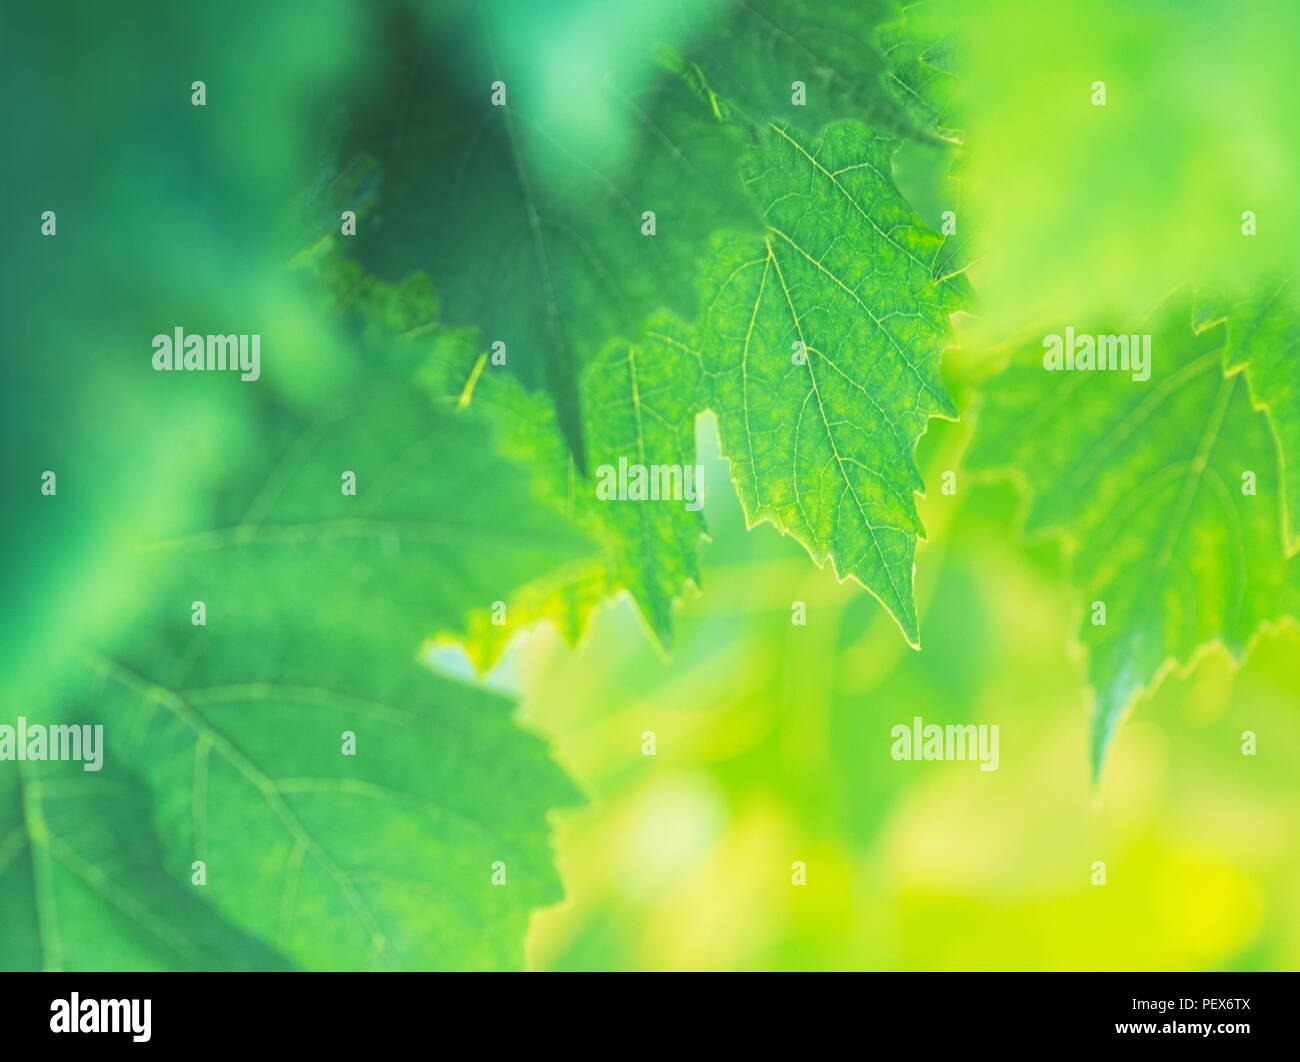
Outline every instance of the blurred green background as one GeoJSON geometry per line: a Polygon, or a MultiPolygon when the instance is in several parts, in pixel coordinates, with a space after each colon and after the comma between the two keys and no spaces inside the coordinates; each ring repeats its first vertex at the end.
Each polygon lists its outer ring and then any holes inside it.
{"type": "MultiPolygon", "coordinates": [[[[576,655],[549,632],[534,634],[507,666],[525,697],[525,718],[556,736],[561,764],[588,790],[591,807],[559,817],[557,845],[569,900],[535,917],[529,952],[540,969],[1293,969],[1300,961],[1300,805],[1294,794],[1300,755],[1300,631],[1292,624],[1263,638],[1239,674],[1218,651],[1138,704],[1116,741],[1099,788],[1090,785],[1086,751],[1089,697],[1073,640],[1081,604],[1064,584],[1055,546],[1024,547],[1010,532],[1017,501],[1010,487],[974,485],[959,472],[956,496],[930,495],[921,510],[932,541],[917,554],[923,649],[908,650],[890,617],[862,591],[812,567],[801,547],[765,526],[747,532],[721,463],[710,463],[703,594],[681,609],[681,633],[671,661],[653,651],[627,602],[607,607],[576,655]],[[889,728],[919,715],[929,722],[998,724],[1002,766],[982,773],[974,762],[895,762],[889,728]],[[1240,733],[1259,734],[1259,756],[1241,756],[1240,733]],[[807,626],[791,625],[793,601],[807,603],[807,626]],[[807,864],[807,885],[791,885],[791,863],[807,864]],[[1106,862],[1107,885],[1091,885],[1092,863],[1106,862]],[[646,730],[657,736],[657,756],[641,755],[646,730]]],[[[936,421],[921,446],[928,483],[957,464],[965,427],[936,421]]]]}
{"type": "MultiPolygon", "coordinates": [[[[898,181],[928,222],[957,206],[972,258],[982,318],[959,323],[963,347],[945,362],[964,419],[933,424],[920,449],[927,483],[954,469],[958,491],[921,502],[929,540],[917,557],[923,652],[911,652],[879,605],[765,526],[746,532],[707,418],[700,425],[709,488],[703,593],[684,603],[672,658],[657,653],[627,600],[607,604],[576,651],[547,629],[529,633],[491,678],[521,695],[523,720],[548,735],[590,806],[554,817],[556,852],[569,899],[535,916],[527,948],[535,968],[1295,969],[1300,962],[1300,631],[1293,622],[1264,634],[1239,672],[1215,650],[1141,700],[1120,732],[1098,788],[1087,779],[1088,694],[1073,640],[1080,609],[1053,543],[1022,544],[1015,535],[1016,492],[1007,484],[978,484],[961,469],[980,384],[998,364],[1001,342],[1041,323],[1147,307],[1177,283],[1244,282],[1294,257],[1298,168],[1297,9],[1293,3],[1078,2],[1047,5],[997,0],[981,5],[930,5],[915,16],[956,42],[964,150],[957,184],[946,177],[957,152],[943,145],[900,155],[898,181]],[[891,761],[889,728],[918,714],[930,722],[999,724],[1002,767],[891,761]],[[1258,211],[1261,235],[1247,247],[1237,227],[1242,209],[1258,211]],[[1095,79],[1108,80],[1107,108],[1088,103],[1095,79]],[[1259,755],[1241,756],[1241,731],[1259,734],[1259,755]],[[791,602],[807,603],[807,626],[790,624],[791,602]],[[807,864],[807,885],[791,886],[792,862],[807,864]],[[1107,863],[1107,885],[1090,884],[1095,860],[1107,863]],[[641,755],[645,730],[656,732],[657,755],[641,755]]],[[[9,217],[0,271],[8,381],[0,397],[10,492],[4,525],[6,607],[0,644],[12,714],[54,694],[58,653],[81,637],[124,624],[140,596],[119,562],[124,546],[194,526],[255,413],[238,380],[146,372],[150,335],[170,327],[263,334],[263,387],[307,409],[362,370],[288,262],[306,238],[299,208],[320,174],[329,115],[385,72],[372,5],[333,2],[9,6],[2,15],[5,155],[0,187],[9,217]],[[59,518],[36,490],[43,469],[60,469],[59,518]],[[58,238],[38,234],[44,209],[58,211],[58,238]],[[208,82],[209,106],[190,107],[192,80],[208,82]]],[[[647,3],[610,3],[496,5],[507,51],[572,107],[565,85],[590,86],[603,41],[615,55],[644,27],[647,3]],[[583,62],[554,63],[553,40],[566,40],[583,62]],[[599,9],[603,33],[559,33],[588,24],[599,9]]],[[[707,4],[675,23],[686,32],[727,5],[707,4]]]]}

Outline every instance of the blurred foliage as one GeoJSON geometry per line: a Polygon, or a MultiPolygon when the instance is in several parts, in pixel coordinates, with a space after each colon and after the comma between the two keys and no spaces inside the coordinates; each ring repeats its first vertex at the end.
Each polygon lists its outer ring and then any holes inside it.
{"type": "MultiPolygon", "coordinates": [[[[457,404],[488,344],[537,306],[526,209],[492,182],[521,151],[570,238],[558,267],[580,294],[605,282],[580,256],[584,225],[606,225],[625,197],[634,247],[643,194],[678,204],[659,271],[618,270],[622,298],[594,308],[587,363],[616,373],[626,340],[662,307],[693,315],[695,259],[715,228],[756,229],[735,165],[748,134],[717,132],[729,105],[753,121],[858,119],[909,140],[893,158],[893,181],[927,228],[957,210],[949,263],[972,261],[982,317],[956,319],[964,348],[944,356],[945,382],[965,420],[929,426],[917,460],[927,485],[915,597],[924,653],[909,650],[883,607],[768,526],[748,531],[709,417],[696,426],[707,475],[709,544],[673,581],[705,586],[677,608],[673,655],[664,657],[625,596],[604,604],[574,650],[545,625],[514,641],[487,683],[513,691],[590,803],[550,818],[567,899],[532,917],[528,961],[539,968],[1295,968],[1300,962],[1300,630],[1288,620],[1267,629],[1237,669],[1216,649],[1141,696],[1098,789],[1089,782],[1087,662],[1071,649],[1080,611],[1056,542],[1018,542],[1014,488],[977,484],[964,463],[976,397],[1015,341],[1041,325],[1134,317],[1186,282],[1249,296],[1294,253],[1296,7],[1290,3],[1028,2],[857,6],[790,3],[289,3],[114,5],[74,2],[5,10],[3,101],[9,165],[0,171],[11,242],[0,268],[10,380],[0,424],[13,482],[4,529],[6,722],[17,716],[134,719],[136,737],[98,778],[67,764],[0,770],[0,967],[365,966],[372,944],[315,893],[313,934],[285,930],[255,851],[293,852],[254,801],[222,798],[234,877],[194,893],[189,758],[214,732],[257,763],[260,783],[321,765],[305,747],[277,766],[284,705],[213,707],[197,743],[180,748],[165,692],[91,683],[73,648],[90,641],[177,686],[193,673],[225,684],[318,672],[354,694],[401,695],[419,720],[384,733],[391,780],[484,812],[498,838],[525,849],[533,883],[508,899],[459,891],[487,881],[487,850],[429,816],[386,808],[377,827],[363,798],[313,811],[357,856],[399,878],[381,892],[392,966],[516,965],[528,908],[558,897],[543,817],[574,794],[499,697],[463,688],[472,673],[458,648],[428,649],[425,658],[457,680],[421,673],[411,659],[425,634],[478,632],[506,583],[603,600],[611,590],[609,529],[575,520],[603,560],[551,549],[543,532],[566,507],[565,407],[547,392],[583,396],[582,363],[528,378],[499,403],[531,412],[506,427],[543,433],[554,464],[525,486],[511,433],[482,424],[491,390],[481,377],[468,411],[457,404]],[[236,521],[300,432],[338,403],[364,413],[320,438],[321,497],[338,504],[339,447],[382,456],[423,424],[462,456],[415,483],[421,513],[468,519],[446,552],[275,549],[219,571],[194,562],[245,625],[191,656],[186,563],[137,548],[236,521]],[[178,324],[193,332],[262,334],[261,381],[148,371],[149,337],[178,324]],[[892,761],[889,728],[917,717],[1000,725],[1002,767],[892,761]],[[484,61],[504,64],[534,109],[526,130],[484,126],[484,61]],[[645,169],[648,106],[672,117],[696,184],[645,169]],[[447,140],[480,136],[485,154],[473,170],[457,166],[447,140]],[[362,218],[345,260],[333,240],[342,208],[362,218]],[[39,495],[42,470],[59,470],[58,499],[39,495]],[[808,110],[789,106],[791,81],[808,84],[808,110]],[[41,211],[58,211],[58,237],[39,236],[41,211]],[[498,924],[480,938],[465,930],[475,912],[498,924]],[[1241,211],[1258,213],[1259,236],[1242,239],[1241,211]],[[193,80],[207,81],[208,106],[190,106],[193,80]],[[1107,106],[1090,105],[1093,81],[1107,81],[1107,106]],[[1259,755],[1240,754],[1244,730],[1259,735],[1259,755]],[[1095,860],[1107,862],[1107,885],[1090,885],[1095,860]]],[[[1249,382],[1288,395],[1286,367],[1249,382]]]]}
{"type": "Polygon", "coordinates": [[[21,215],[57,211],[57,235],[21,225],[3,278],[20,379],[6,399],[5,431],[14,433],[13,610],[6,618],[11,718],[104,725],[108,754],[99,773],[73,762],[0,764],[0,965],[9,968],[518,968],[529,908],[561,896],[545,824],[548,809],[579,800],[540,739],[518,728],[509,702],[421,668],[419,648],[433,630],[460,626],[467,611],[584,554],[590,543],[535,501],[526,475],[495,452],[485,426],[432,395],[419,374],[431,348],[469,345],[470,336],[443,328],[429,278],[379,283],[332,250],[315,217],[348,189],[368,203],[372,174],[319,170],[331,114],[319,81],[349,77],[359,8],[244,5],[220,18],[181,7],[150,19],[97,9],[14,13],[14,92],[59,108],[21,135],[11,200],[21,215]],[[150,337],[173,330],[260,335],[262,377],[250,385],[231,373],[154,373],[150,337]],[[206,81],[207,106],[191,105],[192,81],[206,81]],[[57,472],[57,494],[39,492],[44,469],[57,472]],[[346,731],[356,735],[356,757],[341,755],[346,731]],[[205,862],[206,882],[192,883],[194,860],[205,862]],[[205,624],[191,623],[194,602],[206,607],[205,624]],[[500,860],[510,887],[492,884],[500,860]]]}
{"type": "MultiPolygon", "coordinates": [[[[1126,343],[1124,360],[1141,356],[1147,380],[1134,381],[1135,369],[1070,371],[1048,386],[1041,342],[1016,350],[1010,369],[988,384],[970,466],[1012,476],[1026,486],[1025,533],[1057,533],[1065,541],[1084,606],[1079,637],[1089,653],[1089,679],[1097,694],[1091,741],[1093,769],[1098,772],[1123,712],[1143,688],[1159,680],[1169,663],[1185,667],[1208,643],[1219,643],[1239,659],[1263,624],[1298,612],[1300,569],[1283,554],[1283,509],[1276,444],[1265,417],[1251,405],[1243,373],[1224,374],[1224,329],[1220,324],[1194,330],[1191,301],[1184,295],[1172,299],[1147,321],[1113,327],[1126,343]]],[[[1097,338],[1097,360],[1108,357],[1097,338]]]]}

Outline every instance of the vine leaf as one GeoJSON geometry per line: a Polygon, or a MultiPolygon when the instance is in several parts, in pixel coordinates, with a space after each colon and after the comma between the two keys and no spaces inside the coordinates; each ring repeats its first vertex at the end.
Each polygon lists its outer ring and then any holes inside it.
{"type": "Polygon", "coordinates": [[[1029,344],[1016,352],[1008,369],[988,385],[970,461],[974,468],[1023,476],[1026,491],[1025,532],[1060,534],[1072,559],[1072,578],[1087,608],[1080,630],[1095,696],[1091,733],[1092,768],[1096,778],[1121,716],[1142,690],[1155,685],[1169,668],[1189,665],[1206,646],[1218,642],[1238,660],[1262,625],[1295,608],[1296,573],[1279,546],[1280,496],[1276,451],[1265,417],[1253,408],[1241,373],[1224,373],[1222,324],[1195,330],[1189,300],[1178,296],[1133,332],[1151,334],[1151,378],[1143,383],[1117,371],[1047,372],[1041,362],[1043,347],[1029,344]]]}
{"type": "Polygon", "coordinates": [[[951,335],[949,316],[961,307],[968,287],[963,275],[941,276],[937,265],[945,239],[922,224],[893,185],[889,163],[898,141],[876,135],[859,123],[833,123],[817,140],[778,124],[767,126],[745,168],[746,185],[763,212],[764,235],[724,234],[717,239],[702,279],[698,344],[711,404],[717,413],[724,450],[750,523],[767,520],[802,543],[820,565],[831,557],[840,576],[856,578],[884,603],[912,645],[919,645],[919,626],[912,593],[915,547],[922,530],[913,495],[924,487],[913,451],[931,416],[957,414],[939,373],[940,356],[951,335]]]}

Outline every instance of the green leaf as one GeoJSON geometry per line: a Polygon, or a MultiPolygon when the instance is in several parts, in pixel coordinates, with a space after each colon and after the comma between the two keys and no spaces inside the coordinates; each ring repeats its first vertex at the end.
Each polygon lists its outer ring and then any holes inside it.
{"type": "Polygon", "coordinates": [[[1086,612],[1080,630],[1095,696],[1091,745],[1094,776],[1098,774],[1119,720],[1136,696],[1173,666],[1188,666],[1207,645],[1219,643],[1238,659],[1262,624],[1294,608],[1295,572],[1283,555],[1279,534],[1281,509],[1276,452],[1265,418],[1252,407],[1243,376],[1223,373],[1223,328],[1194,331],[1188,301],[1178,298],[1165,306],[1156,319],[1128,331],[1151,334],[1151,378],[1144,383],[1118,371],[1047,372],[1042,362],[1043,347],[1035,342],[1018,349],[1008,370],[989,384],[970,460],[977,469],[1003,471],[1023,477],[1027,495],[1025,533],[1053,532],[1063,537],[1086,612]],[[1248,493],[1246,473],[1254,474],[1255,493],[1248,493]],[[1099,604],[1105,607],[1104,623],[1095,622],[1099,604]]]}
{"type": "Polygon", "coordinates": [[[931,415],[956,416],[939,374],[940,355],[950,338],[949,315],[961,306],[966,288],[964,276],[940,276],[936,265],[945,240],[922,224],[891,182],[890,161],[897,143],[855,123],[837,123],[815,140],[775,123],[766,129],[745,169],[747,189],[763,210],[764,236],[724,235],[718,239],[702,281],[702,314],[697,341],[723,444],[750,525],[767,520],[802,543],[820,565],[830,557],[840,578],[855,577],[883,602],[913,645],[919,644],[919,627],[912,592],[913,560],[921,527],[913,495],[924,487],[913,451],[931,415]]]}
{"type": "MultiPolygon", "coordinates": [[[[591,545],[537,502],[523,473],[497,455],[481,422],[435,406],[404,367],[432,340],[420,327],[397,342],[391,328],[429,318],[431,292],[414,277],[398,290],[364,279],[349,286],[366,366],[337,401],[308,419],[259,391],[242,462],[216,489],[207,524],[150,546],[125,571],[141,608],[90,653],[86,683],[62,701],[57,718],[103,724],[110,757],[101,774],[75,771],[60,778],[58,797],[92,809],[104,785],[138,779],[145,793],[117,806],[114,831],[142,838],[128,846],[95,838],[94,816],[73,825],[79,836],[40,826],[25,784],[18,846],[3,883],[19,902],[39,912],[41,965],[86,968],[113,954],[112,965],[293,966],[310,969],[518,969],[530,910],[562,896],[547,837],[547,811],[577,801],[577,794],[539,739],[516,726],[509,701],[434,673],[419,659],[425,635],[451,627],[552,567],[583,561],[591,545]],[[141,942],[115,944],[58,929],[71,910],[83,925],[86,906],[101,906],[105,933],[125,934],[149,897],[172,898],[186,892],[155,927],[135,926],[141,942]],[[197,911],[213,939],[182,949],[172,922],[197,911]],[[206,864],[206,885],[189,885],[194,860],[206,864]],[[194,602],[203,602],[205,624],[192,623],[194,602]],[[356,474],[356,495],[344,493],[345,474],[356,474]],[[75,887],[102,895],[67,901],[75,887]],[[343,754],[347,734],[355,735],[355,755],[343,754]],[[505,885],[492,883],[496,864],[504,867],[505,885]]],[[[351,273],[330,259],[325,274],[341,284],[351,273]]],[[[14,800],[0,802],[9,823],[14,800]]]]}
{"type": "Polygon", "coordinates": [[[1220,313],[1202,309],[1206,316],[1226,320],[1227,330],[1226,359],[1231,370],[1245,369],[1253,401],[1267,413],[1278,443],[1286,509],[1285,538],[1289,554],[1300,550],[1300,312],[1294,283],[1289,280],[1277,284],[1253,297],[1241,299],[1223,307],[1220,313]]]}

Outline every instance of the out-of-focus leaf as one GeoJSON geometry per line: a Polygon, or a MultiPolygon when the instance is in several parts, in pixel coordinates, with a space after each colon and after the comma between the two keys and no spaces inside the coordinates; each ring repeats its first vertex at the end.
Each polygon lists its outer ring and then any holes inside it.
{"type": "Polygon", "coordinates": [[[1195,332],[1188,302],[1175,298],[1153,320],[1128,331],[1151,334],[1150,380],[1141,382],[1120,371],[1046,372],[1041,344],[1018,348],[1007,371],[989,383],[970,460],[975,468],[1014,473],[1027,489],[1025,531],[1060,533],[1072,558],[1073,579],[1087,608],[1080,630],[1095,696],[1091,744],[1094,775],[1100,771],[1105,753],[1125,709],[1172,666],[1188,664],[1202,648],[1216,641],[1239,659],[1260,626],[1295,607],[1295,570],[1284,558],[1279,533],[1281,506],[1276,451],[1265,417],[1252,407],[1244,377],[1223,372],[1223,329],[1215,326],[1195,332]]]}
{"type": "Polygon", "coordinates": [[[79,762],[13,764],[0,775],[0,908],[4,913],[0,936],[0,968],[11,970],[202,970],[286,968],[284,959],[233,924],[223,920],[185,880],[184,868],[171,867],[150,828],[152,807],[148,790],[110,753],[102,772],[87,774],[79,762]]]}
{"type": "MultiPolygon", "coordinates": [[[[63,700],[58,718],[102,724],[114,769],[102,777],[120,786],[118,766],[148,790],[116,828],[143,834],[135,849],[104,849],[93,840],[95,815],[67,828],[92,838],[54,836],[30,813],[43,782],[24,783],[20,836],[31,871],[17,899],[43,912],[43,964],[83,968],[105,953],[101,941],[66,935],[54,951],[63,885],[47,868],[50,863],[115,895],[161,895],[169,880],[193,891],[168,917],[218,920],[228,931],[168,955],[152,937],[119,952],[139,965],[267,965],[249,942],[307,969],[517,968],[530,909],[559,899],[561,887],[549,853],[546,813],[577,798],[543,743],[514,724],[508,701],[434,674],[418,659],[423,635],[462,624],[467,612],[502,599],[547,569],[583,559],[590,545],[536,500],[523,473],[497,454],[482,423],[434,405],[405,365],[430,339],[418,326],[401,338],[393,329],[427,320],[436,304],[418,276],[396,290],[327,263],[326,276],[349,295],[368,368],[333,405],[306,419],[260,392],[252,456],[218,486],[206,524],[147,548],[131,569],[142,603],[136,616],[90,654],[88,685],[63,700]],[[205,863],[206,885],[188,885],[193,861],[205,863]],[[202,602],[205,623],[192,623],[196,602],[202,602]]],[[[60,779],[58,797],[90,809],[101,782],[91,773],[60,779]]],[[[176,935],[164,920],[156,932],[176,935]]]]}
{"type": "Polygon", "coordinates": [[[1277,439],[1286,507],[1285,535],[1288,553],[1300,549],[1300,314],[1294,282],[1289,280],[1271,285],[1256,296],[1224,304],[1219,315],[1209,308],[1205,314],[1227,321],[1226,361],[1232,370],[1245,369],[1253,401],[1266,411],[1277,439]]]}

